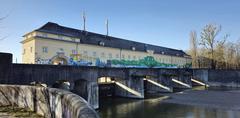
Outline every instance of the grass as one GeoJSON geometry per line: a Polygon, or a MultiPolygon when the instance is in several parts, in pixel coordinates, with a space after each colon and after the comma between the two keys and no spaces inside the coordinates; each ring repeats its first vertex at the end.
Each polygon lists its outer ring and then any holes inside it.
{"type": "MultiPolygon", "coordinates": [[[[43,116],[39,115],[32,111],[28,109],[15,107],[11,106],[0,106],[0,114],[5,114],[6,115],[15,117],[28,118],[43,118],[43,116]]],[[[0,116],[1,118],[1,115],[0,116]]]]}

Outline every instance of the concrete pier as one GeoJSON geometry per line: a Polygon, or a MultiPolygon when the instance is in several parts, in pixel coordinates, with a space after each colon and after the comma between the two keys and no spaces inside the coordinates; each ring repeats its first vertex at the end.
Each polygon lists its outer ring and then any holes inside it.
{"type": "Polygon", "coordinates": [[[127,79],[115,79],[115,95],[118,96],[132,98],[144,98],[144,87],[143,78],[139,77],[140,78],[136,77],[131,77],[127,79]]]}
{"type": "Polygon", "coordinates": [[[78,80],[74,83],[74,87],[73,92],[82,97],[87,101],[88,101],[88,102],[92,107],[96,109],[99,108],[99,98],[98,100],[99,96],[98,86],[97,82],[91,82],[81,79],[79,80],[78,80]]]}
{"type": "Polygon", "coordinates": [[[145,92],[148,93],[152,93],[167,92],[172,92],[173,90],[172,84],[172,80],[170,78],[166,78],[162,76],[161,76],[157,78],[152,77],[146,78],[145,79],[144,85],[145,87],[145,92]]]}
{"type": "Polygon", "coordinates": [[[179,70],[181,71],[177,71],[177,72],[174,77],[173,75],[171,78],[173,82],[173,86],[174,88],[187,89],[192,88],[191,73],[187,71],[183,70],[179,70]]]}

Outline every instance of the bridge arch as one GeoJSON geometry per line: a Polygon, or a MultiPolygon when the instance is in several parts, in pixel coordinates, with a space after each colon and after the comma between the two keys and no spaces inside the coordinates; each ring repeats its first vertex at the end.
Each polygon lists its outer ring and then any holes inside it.
{"type": "Polygon", "coordinates": [[[51,86],[54,88],[58,88],[66,90],[70,90],[71,88],[70,89],[71,85],[71,82],[67,80],[59,80],[55,81],[55,83],[51,86]]]}
{"type": "Polygon", "coordinates": [[[68,63],[68,57],[63,54],[57,54],[56,56],[52,57],[51,62],[52,64],[57,65],[67,65],[68,63]]]}

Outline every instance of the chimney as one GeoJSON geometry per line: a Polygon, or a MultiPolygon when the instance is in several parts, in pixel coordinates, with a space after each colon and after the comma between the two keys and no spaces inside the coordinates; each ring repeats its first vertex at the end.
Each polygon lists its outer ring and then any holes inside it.
{"type": "Polygon", "coordinates": [[[106,36],[110,35],[109,34],[109,32],[108,29],[109,31],[108,24],[108,20],[107,18],[105,24],[106,22],[106,36]]]}
{"type": "Polygon", "coordinates": [[[83,31],[86,31],[86,18],[84,10],[82,14],[83,22],[83,31]]]}

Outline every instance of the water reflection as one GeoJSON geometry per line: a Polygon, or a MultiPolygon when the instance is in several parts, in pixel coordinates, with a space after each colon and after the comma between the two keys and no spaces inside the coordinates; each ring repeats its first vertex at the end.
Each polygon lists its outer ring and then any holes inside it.
{"type": "Polygon", "coordinates": [[[163,97],[154,97],[154,98],[142,100],[138,100],[121,98],[105,98],[101,100],[100,108],[99,113],[101,118],[240,118],[240,111],[235,111],[219,109],[208,108],[204,107],[194,106],[182,105],[165,103],[161,103],[161,100],[165,98],[163,97]]]}

